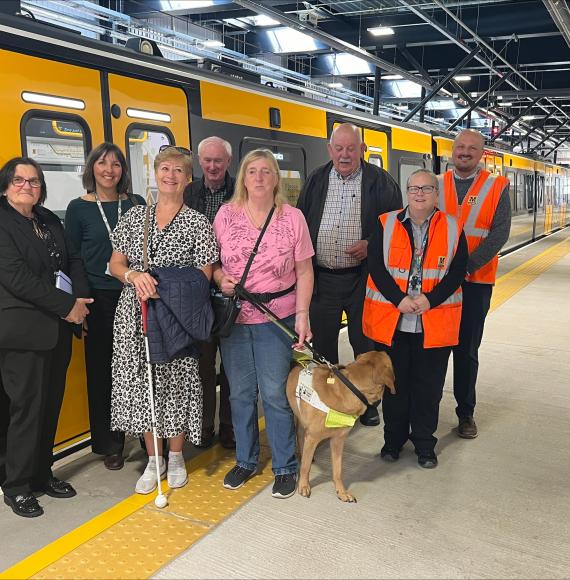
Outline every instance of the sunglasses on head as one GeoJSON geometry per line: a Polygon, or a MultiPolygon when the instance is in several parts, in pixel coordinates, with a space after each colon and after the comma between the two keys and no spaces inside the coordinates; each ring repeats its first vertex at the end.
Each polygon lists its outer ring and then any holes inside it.
{"type": "Polygon", "coordinates": [[[192,156],[192,151],[184,147],[174,145],[166,144],[161,146],[160,145],[159,152],[162,152],[166,150],[172,149],[180,153],[185,155],[192,156]]]}

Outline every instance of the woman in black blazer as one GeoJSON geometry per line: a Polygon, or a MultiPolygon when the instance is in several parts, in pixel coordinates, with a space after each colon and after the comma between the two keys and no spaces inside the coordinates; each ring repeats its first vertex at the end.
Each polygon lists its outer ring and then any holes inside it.
{"type": "Polygon", "coordinates": [[[0,481],[6,502],[18,516],[31,517],[42,515],[43,511],[31,491],[39,491],[56,498],[72,497],[77,494],[71,485],[54,477],[52,473],[53,447],[59,414],[63,398],[67,368],[70,360],[73,325],[81,324],[88,312],[89,294],[88,284],[81,258],[67,242],[62,225],[57,216],[42,206],[46,196],[45,180],[40,166],[32,159],[20,157],[8,161],[0,170],[0,364],[1,398],[9,401],[9,412],[0,423],[0,481]]]}

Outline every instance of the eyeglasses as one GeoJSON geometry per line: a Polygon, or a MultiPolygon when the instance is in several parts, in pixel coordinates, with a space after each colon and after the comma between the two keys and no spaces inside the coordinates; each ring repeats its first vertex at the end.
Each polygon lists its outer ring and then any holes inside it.
{"type": "Polygon", "coordinates": [[[256,177],[258,174],[265,178],[266,178],[272,175],[275,175],[275,172],[271,171],[270,169],[264,168],[259,169],[259,170],[255,168],[250,168],[246,170],[246,175],[250,177],[256,177]]]}
{"type": "Polygon", "coordinates": [[[192,151],[184,147],[167,144],[160,146],[159,151],[160,153],[171,148],[179,153],[190,156],[193,156],[192,151]]]}
{"type": "Polygon", "coordinates": [[[38,188],[42,186],[42,181],[38,178],[25,179],[24,177],[16,176],[12,178],[11,182],[15,187],[22,188],[26,182],[33,188],[38,188]]]}
{"type": "Polygon", "coordinates": [[[420,191],[425,194],[430,194],[439,189],[432,185],[425,185],[423,186],[411,186],[407,187],[407,193],[412,195],[416,195],[420,193],[420,191]]]}

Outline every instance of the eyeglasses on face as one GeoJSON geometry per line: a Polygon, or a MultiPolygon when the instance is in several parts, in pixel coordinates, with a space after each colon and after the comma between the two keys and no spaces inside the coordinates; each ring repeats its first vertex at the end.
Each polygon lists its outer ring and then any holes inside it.
{"type": "Polygon", "coordinates": [[[275,172],[267,168],[262,168],[258,170],[257,168],[248,168],[246,171],[246,175],[250,177],[256,177],[258,174],[265,178],[266,178],[272,175],[275,175],[275,172]]]}
{"type": "Polygon", "coordinates": [[[12,177],[11,183],[16,187],[22,188],[26,182],[33,188],[40,188],[42,185],[42,181],[38,178],[25,179],[25,178],[18,176],[12,177]]]}
{"type": "Polygon", "coordinates": [[[435,186],[431,185],[425,185],[423,186],[408,186],[407,189],[407,193],[412,195],[416,195],[420,193],[420,191],[425,194],[431,194],[438,189],[435,186]]]}
{"type": "Polygon", "coordinates": [[[185,155],[192,156],[192,151],[184,147],[174,145],[166,144],[161,146],[160,145],[159,152],[162,152],[171,149],[177,151],[177,152],[185,155]]]}

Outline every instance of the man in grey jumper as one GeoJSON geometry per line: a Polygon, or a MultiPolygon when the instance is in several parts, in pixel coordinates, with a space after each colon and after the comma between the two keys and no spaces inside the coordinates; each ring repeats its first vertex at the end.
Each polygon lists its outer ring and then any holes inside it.
{"type": "Polygon", "coordinates": [[[470,439],[477,437],[478,431],[473,417],[476,401],[476,384],[478,369],[478,350],[482,340],[485,319],[489,309],[496,274],[498,253],[508,239],[511,225],[511,211],[508,180],[501,176],[494,176],[478,166],[483,155],[485,139],[478,131],[468,129],[461,132],[454,141],[452,153],[453,169],[440,176],[440,209],[453,214],[463,221],[469,247],[469,256],[466,280],[462,283],[463,295],[462,316],[458,346],[453,347],[454,373],[454,393],[457,404],[456,412],[459,420],[457,433],[460,437],[470,439]]]}

